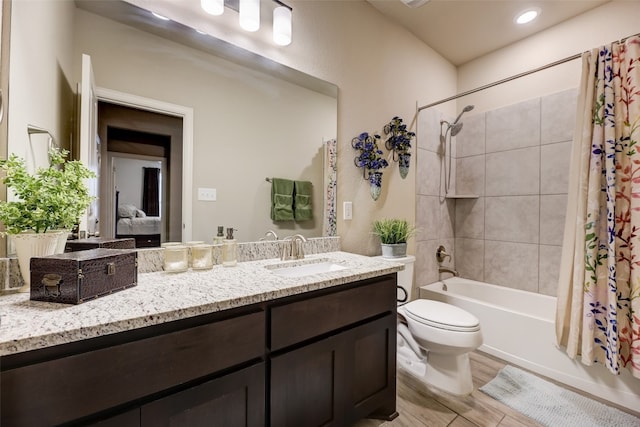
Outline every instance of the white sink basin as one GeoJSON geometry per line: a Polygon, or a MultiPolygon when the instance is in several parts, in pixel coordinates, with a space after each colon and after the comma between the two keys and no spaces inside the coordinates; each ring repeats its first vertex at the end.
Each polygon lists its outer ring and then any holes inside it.
{"type": "Polygon", "coordinates": [[[346,266],[331,261],[313,260],[311,262],[307,262],[300,264],[281,264],[264,266],[275,274],[284,277],[299,277],[322,273],[333,272],[347,269],[346,266]]]}

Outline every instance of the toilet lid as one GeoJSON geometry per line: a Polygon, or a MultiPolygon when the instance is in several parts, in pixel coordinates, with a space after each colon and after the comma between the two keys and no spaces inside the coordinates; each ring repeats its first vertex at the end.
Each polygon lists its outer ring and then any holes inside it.
{"type": "Polygon", "coordinates": [[[448,330],[469,332],[480,330],[479,320],[472,314],[458,307],[437,301],[423,299],[419,299],[403,305],[405,312],[418,322],[434,327],[448,330]]]}

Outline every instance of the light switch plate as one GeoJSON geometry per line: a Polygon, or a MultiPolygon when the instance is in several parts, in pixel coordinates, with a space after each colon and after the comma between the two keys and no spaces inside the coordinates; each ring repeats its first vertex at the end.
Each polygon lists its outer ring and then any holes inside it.
{"type": "Polygon", "coordinates": [[[343,203],[343,219],[346,220],[352,220],[353,211],[352,208],[352,202],[350,201],[346,201],[344,202],[343,203]]]}
{"type": "Polygon", "coordinates": [[[217,192],[215,188],[198,188],[198,200],[203,201],[216,201],[217,197],[217,192]]]}

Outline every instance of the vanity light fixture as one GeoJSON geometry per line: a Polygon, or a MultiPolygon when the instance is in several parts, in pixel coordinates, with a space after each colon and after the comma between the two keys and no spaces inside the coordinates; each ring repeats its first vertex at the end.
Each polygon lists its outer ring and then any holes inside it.
{"type": "Polygon", "coordinates": [[[290,44],[292,39],[292,8],[277,0],[273,0],[279,5],[273,10],[273,39],[275,43],[282,46],[286,46],[290,44]]]}
{"type": "MultiPolygon", "coordinates": [[[[223,14],[224,8],[227,7],[239,13],[239,23],[240,27],[247,31],[252,32],[258,31],[260,27],[261,11],[261,0],[200,0],[201,9],[210,14],[217,15],[223,14]]],[[[281,46],[286,46],[290,44],[292,40],[292,7],[279,0],[272,0],[275,4],[273,11],[273,26],[272,30],[274,43],[281,46]]]]}
{"type": "Polygon", "coordinates": [[[204,11],[211,15],[219,16],[223,14],[224,10],[224,0],[201,0],[201,6],[204,11]]]}
{"type": "Polygon", "coordinates": [[[535,8],[530,8],[523,11],[518,14],[514,20],[518,24],[525,24],[530,22],[537,18],[541,12],[541,8],[533,7],[535,8]]]}
{"type": "Polygon", "coordinates": [[[258,30],[260,26],[260,0],[239,0],[239,23],[242,28],[247,31],[254,32],[258,30]]]}

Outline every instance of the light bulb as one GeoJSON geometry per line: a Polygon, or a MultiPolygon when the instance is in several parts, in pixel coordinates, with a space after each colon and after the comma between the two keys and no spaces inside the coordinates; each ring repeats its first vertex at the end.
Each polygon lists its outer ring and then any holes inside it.
{"type": "Polygon", "coordinates": [[[274,9],[273,16],[273,39],[276,44],[283,46],[289,45],[291,43],[292,35],[292,11],[288,8],[284,6],[279,6],[274,9]]]}
{"type": "Polygon", "coordinates": [[[242,28],[247,31],[254,32],[258,30],[260,26],[260,0],[240,0],[239,5],[239,23],[242,28]]]}
{"type": "Polygon", "coordinates": [[[203,10],[209,14],[218,16],[223,14],[224,10],[224,0],[201,0],[201,6],[203,10]]]}
{"type": "Polygon", "coordinates": [[[541,11],[539,8],[532,8],[522,12],[515,18],[515,22],[518,24],[525,24],[530,22],[537,18],[541,11]]]}

